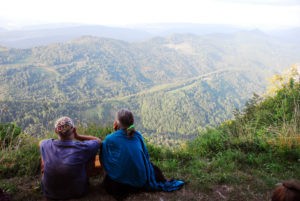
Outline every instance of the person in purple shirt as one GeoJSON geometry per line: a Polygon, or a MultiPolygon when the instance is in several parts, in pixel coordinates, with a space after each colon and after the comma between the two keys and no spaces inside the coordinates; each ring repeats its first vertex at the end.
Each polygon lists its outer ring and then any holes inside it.
{"type": "Polygon", "coordinates": [[[55,127],[55,131],[59,137],[59,140],[50,139],[46,140],[43,140],[39,143],[42,157],[41,156],[42,164],[42,178],[41,185],[43,193],[47,198],[56,199],[68,199],[81,197],[87,193],[89,184],[87,172],[86,170],[88,162],[94,160],[102,141],[99,138],[91,136],[86,136],[78,135],[72,119],[68,117],[62,117],[56,121],[55,127]],[[80,140],[75,142],[74,139],[80,140]]]}

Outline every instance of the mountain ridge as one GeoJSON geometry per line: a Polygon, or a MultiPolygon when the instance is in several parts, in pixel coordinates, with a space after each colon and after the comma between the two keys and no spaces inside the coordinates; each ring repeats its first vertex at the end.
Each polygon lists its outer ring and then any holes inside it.
{"type": "Polygon", "coordinates": [[[242,107],[244,102],[250,98],[253,92],[262,93],[266,84],[265,78],[281,70],[287,65],[300,61],[300,48],[296,45],[283,43],[254,30],[250,32],[241,32],[224,37],[220,35],[209,35],[199,36],[191,34],[175,34],[164,37],[158,37],[139,42],[132,43],[111,39],[86,36],[81,37],[67,43],[60,43],[27,49],[0,48],[0,96],[1,104],[11,109],[2,120],[6,121],[11,120],[14,115],[22,127],[32,128],[28,125],[41,122],[46,129],[50,128],[47,122],[51,122],[60,115],[70,115],[87,126],[90,120],[107,125],[111,124],[115,112],[121,107],[131,108],[137,115],[137,122],[140,122],[141,128],[154,138],[163,132],[165,137],[171,139],[188,138],[207,126],[214,126],[231,117],[233,109],[242,107]],[[20,104],[20,113],[15,113],[16,108],[12,104],[20,104]],[[20,100],[26,100],[31,102],[16,102],[20,100]],[[163,118],[155,119],[157,115],[163,118]],[[187,122],[180,120],[185,118],[187,122]],[[157,127],[152,129],[156,123],[157,127]]]}

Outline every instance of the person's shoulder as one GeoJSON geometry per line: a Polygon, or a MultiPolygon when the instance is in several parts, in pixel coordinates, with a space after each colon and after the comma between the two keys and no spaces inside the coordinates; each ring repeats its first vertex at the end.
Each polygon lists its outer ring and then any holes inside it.
{"type": "Polygon", "coordinates": [[[86,140],[82,142],[80,142],[80,146],[82,150],[95,151],[95,152],[99,149],[100,145],[98,141],[96,140],[86,140]]]}
{"type": "Polygon", "coordinates": [[[107,139],[108,139],[112,137],[114,133],[115,135],[116,132],[109,134],[104,138],[107,139]]]}
{"type": "Polygon", "coordinates": [[[66,142],[69,144],[65,144],[65,148],[77,149],[79,152],[79,149],[82,153],[91,151],[92,150],[98,150],[100,146],[98,142],[99,141],[93,140],[86,140],[84,141],[72,141],[66,142]]]}
{"type": "Polygon", "coordinates": [[[142,134],[138,131],[134,131],[136,132],[133,134],[139,138],[143,138],[142,134]]]}
{"type": "Polygon", "coordinates": [[[106,143],[110,144],[121,143],[119,142],[123,140],[127,138],[123,138],[127,135],[124,135],[123,131],[124,133],[124,131],[120,129],[121,130],[115,131],[116,132],[110,134],[106,136],[104,141],[102,141],[102,145],[104,144],[108,144],[106,143]]]}
{"type": "Polygon", "coordinates": [[[135,134],[142,135],[139,131],[135,131],[135,134]]]}
{"type": "Polygon", "coordinates": [[[39,147],[41,147],[48,143],[52,143],[50,142],[54,141],[54,139],[44,139],[43,141],[42,139],[39,143],[39,147]]]}
{"type": "Polygon", "coordinates": [[[120,130],[116,131],[115,132],[110,134],[105,137],[105,141],[108,141],[113,139],[122,133],[122,131],[120,130]]]}
{"type": "Polygon", "coordinates": [[[79,143],[88,145],[89,146],[99,145],[99,142],[96,140],[86,140],[82,142],[79,142],[79,143]]]}

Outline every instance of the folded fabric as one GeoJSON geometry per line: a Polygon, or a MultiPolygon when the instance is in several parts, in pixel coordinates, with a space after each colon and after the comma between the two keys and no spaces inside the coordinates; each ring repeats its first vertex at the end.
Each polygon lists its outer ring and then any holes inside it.
{"type": "Polygon", "coordinates": [[[160,182],[156,184],[159,186],[158,189],[164,191],[168,191],[168,192],[177,190],[182,187],[182,186],[184,183],[183,181],[177,180],[173,180],[171,181],[167,181],[164,183],[160,182]]]}
{"type": "Polygon", "coordinates": [[[149,158],[149,154],[142,136],[139,132],[135,132],[135,133],[132,137],[128,137],[124,130],[120,129],[114,133],[107,136],[102,145],[101,156],[101,162],[110,178],[117,182],[131,185],[132,186],[149,190],[173,191],[179,189],[183,186],[184,182],[182,181],[175,180],[164,182],[157,182],[155,179],[155,174],[149,158]]]}

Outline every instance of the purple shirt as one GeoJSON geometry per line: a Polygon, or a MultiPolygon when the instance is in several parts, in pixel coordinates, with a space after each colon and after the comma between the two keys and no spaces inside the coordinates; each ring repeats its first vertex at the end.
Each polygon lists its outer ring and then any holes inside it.
{"type": "Polygon", "coordinates": [[[86,163],[91,159],[95,157],[99,148],[99,143],[94,140],[89,140],[82,142],[73,141],[71,140],[65,141],[50,139],[41,142],[40,148],[42,157],[44,162],[44,172],[41,184],[44,195],[49,198],[56,199],[66,199],[79,197],[83,195],[87,192],[88,186],[88,178],[86,174],[86,163]]]}

